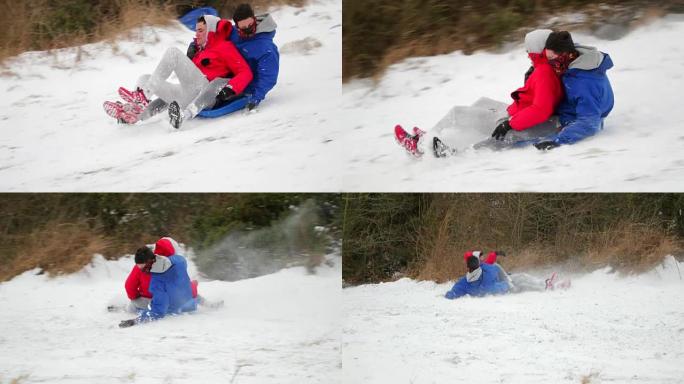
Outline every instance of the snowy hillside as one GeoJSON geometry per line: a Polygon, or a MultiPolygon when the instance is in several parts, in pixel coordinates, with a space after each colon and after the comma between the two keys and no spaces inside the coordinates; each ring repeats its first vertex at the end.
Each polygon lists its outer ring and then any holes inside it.
{"type": "Polygon", "coordinates": [[[574,277],[572,287],[565,291],[534,292],[479,298],[464,297],[453,301],[442,298],[452,285],[403,279],[393,283],[366,285],[344,289],[343,297],[345,320],[342,338],[344,383],[585,383],[680,383],[684,381],[684,280],[684,264],[669,256],[663,264],[646,275],[622,278],[605,270],[574,277]]]}
{"type": "Polygon", "coordinates": [[[133,126],[118,125],[102,109],[102,101],[118,99],[117,90],[119,86],[133,87],[139,75],[152,72],[165,50],[170,47],[177,47],[184,51],[194,34],[178,24],[168,28],[144,28],[140,32],[145,38],[118,42],[115,46],[99,43],[49,54],[42,52],[26,53],[0,67],[0,190],[7,191],[272,191],[336,191],[341,189],[335,166],[338,124],[332,116],[338,112],[341,88],[341,0],[313,0],[304,8],[282,7],[271,12],[278,25],[275,41],[282,53],[279,82],[254,115],[237,114],[217,119],[189,121],[178,132],[169,127],[167,113],[133,126]]]}
{"type": "Polygon", "coordinates": [[[30,271],[0,285],[0,383],[292,383],[337,383],[341,374],[340,360],[341,262],[340,256],[327,256],[336,263],[334,267],[321,266],[316,275],[307,275],[303,267],[287,269],[274,274],[230,283],[222,281],[200,282],[199,293],[209,300],[225,300],[225,307],[218,309],[200,308],[197,313],[164,319],[157,322],[124,329],[117,328],[119,321],[133,316],[126,313],[111,313],[106,310],[107,304],[126,302],[123,283],[133,264],[130,257],[108,262],[98,256],[79,273],[51,279],[30,271]]]}
{"type": "Polygon", "coordinates": [[[429,130],[453,105],[470,105],[482,96],[509,102],[510,92],[522,85],[523,75],[530,64],[522,45],[506,53],[479,53],[469,56],[457,52],[441,56],[409,59],[391,67],[375,87],[368,81],[353,81],[343,87],[343,112],[352,118],[346,120],[348,156],[343,182],[347,191],[668,191],[681,191],[684,160],[681,108],[681,91],[684,87],[684,49],[680,41],[684,33],[684,15],[668,17],[634,31],[618,41],[607,41],[581,34],[573,34],[575,42],[592,45],[611,55],[616,67],[608,72],[615,94],[615,108],[608,118],[603,133],[575,145],[564,147],[545,153],[529,148],[499,152],[471,150],[449,159],[436,159],[428,155],[419,161],[407,156],[394,140],[393,127],[398,123],[409,129],[414,126],[429,130]]]}

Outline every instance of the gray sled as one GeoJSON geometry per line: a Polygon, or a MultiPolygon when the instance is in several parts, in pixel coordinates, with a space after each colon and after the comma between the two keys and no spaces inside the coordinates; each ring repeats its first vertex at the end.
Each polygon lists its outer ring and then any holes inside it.
{"type": "Polygon", "coordinates": [[[492,132],[501,121],[508,117],[506,104],[489,98],[480,98],[471,106],[454,106],[429,132],[431,137],[424,137],[429,142],[423,145],[433,146],[433,137],[437,137],[454,152],[460,152],[470,148],[487,148],[497,150],[528,145],[558,132],[559,125],[557,117],[553,116],[546,121],[523,131],[510,130],[503,140],[496,140],[491,137],[492,132]]]}

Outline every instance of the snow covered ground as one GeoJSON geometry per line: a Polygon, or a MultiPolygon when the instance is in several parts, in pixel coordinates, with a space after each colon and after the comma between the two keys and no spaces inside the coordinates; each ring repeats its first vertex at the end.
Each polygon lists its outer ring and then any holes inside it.
{"type": "Polygon", "coordinates": [[[470,105],[482,96],[509,102],[510,92],[522,85],[523,74],[530,65],[521,42],[517,48],[504,53],[477,53],[468,57],[459,52],[433,57],[412,58],[392,66],[375,86],[369,81],[353,81],[343,87],[342,106],[348,133],[344,138],[348,149],[343,183],[346,191],[666,191],[681,191],[684,160],[681,108],[681,91],[684,87],[684,48],[680,42],[684,32],[684,15],[671,16],[639,28],[618,41],[607,41],[578,33],[573,35],[576,42],[595,46],[611,55],[615,67],[608,72],[615,94],[615,106],[602,133],[575,145],[562,147],[546,153],[529,148],[497,152],[487,150],[466,152],[452,158],[438,160],[428,155],[419,161],[406,155],[394,141],[393,126],[398,123],[409,129],[414,126],[429,130],[453,105],[470,105]]]}
{"type": "MultiPolygon", "coordinates": [[[[75,274],[51,279],[30,271],[0,285],[0,383],[338,383],[341,376],[340,354],[341,314],[341,257],[329,255],[335,267],[321,266],[316,275],[307,275],[303,267],[292,268],[257,278],[233,282],[216,281],[200,282],[199,293],[209,300],[225,300],[224,308],[217,309],[200,308],[197,313],[164,319],[157,322],[124,329],[117,328],[120,320],[131,318],[131,314],[106,312],[107,303],[126,301],[123,283],[133,264],[130,256],[109,262],[97,255],[90,266],[75,274]]],[[[190,263],[191,277],[195,266],[190,263]]]]}
{"type": "Polygon", "coordinates": [[[166,48],[177,47],[184,51],[194,34],[179,24],[166,28],[144,28],[140,31],[144,38],[135,38],[112,45],[99,43],[49,54],[42,52],[30,52],[8,61],[0,71],[0,190],[7,191],[280,191],[337,191],[341,189],[339,178],[340,154],[337,137],[341,129],[334,115],[338,114],[341,91],[341,0],[313,0],[304,8],[282,7],[271,12],[278,25],[275,41],[281,51],[281,65],[278,83],[254,115],[236,114],[217,119],[189,121],[178,132],[169,127],[167,113],[140,124],[129,126],[117,125],[102,109],[103,100],[118,100],[118,86],[132,87],[139,75],[152,72],[166,48]]]}
{"type": "Polygon", "coordinates": [[[391,283],[359,286],[342,290],[345,320],[342,337],[344,383],[620,383],[684,383],[684,264],[669,256],[663,264],[650,272],[639,276],[621,277],[604,270],[574,277],[572,287],[565,291],[534,292],[479,298],[466,297],[451,301],[442,297],[453,285],[404,279],[391,283]]]}

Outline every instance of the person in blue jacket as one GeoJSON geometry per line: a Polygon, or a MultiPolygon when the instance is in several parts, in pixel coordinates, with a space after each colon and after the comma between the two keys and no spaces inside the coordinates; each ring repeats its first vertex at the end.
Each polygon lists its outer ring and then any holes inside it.
{"type": "Polygon", "coordinates": [[[197,300],[193,298],[191,284],[187,269],[187,261],[182,255],[174,254],[168,257],[157,255],[148,247],[144,246],[137,250],[135,256],[135,264],[144,271],[149,271],[151,275],[149,290],[152,295],[152,299],[148,309],[139,311],[138,318],[122,321],[118,326],[127,327],[140,323],[161,319],[167,315],[193,311],[197,309],[197,300]]]}
{"type": "Polygon", "coordinates": [[[533,145],[539,150],[549,150],[564,144],[572,144],[596,133],[603,128],[604,120],[611,111],[614,105],[614,97],[610,82],[606,74],[607,70],[613,67],[613,63],[609,55],[591,47],[575,45],[569,32],[565,31],[551,32],[545,44],[545,51],[550,63],[556,72],[561,78],[564,88],[565,96],[556,110],[561,126],[559,133],[533,145]]]}
{"type": "Polygon", "coordinates": [[[451,290],[446,293],[445,297],[448,299],[455,299],[465,295],[478,296],[484,296],[490,294],[504,294],[508,292],[509,286],[507,282],[500,280],[498,268],[492,265],[486,264],[481,264],[477,256],[469,256],[466,261],[468,270],[467,274],[454,284],[451,290]]]}
{"type": "Polygon", "coordinates": [[[235,26],[231,31],[230,39],[240,52],[248,63],[253,73],[253,79],[244,92],[247,98],[247,109],[251,111],[265,98],[267,93],[276,85],[279,71],[279,51],[273,40],[277,26],[270,14],[255,16],[253,9],[249,4],[240,4],[236,9],[233,15],[235,26]]]}

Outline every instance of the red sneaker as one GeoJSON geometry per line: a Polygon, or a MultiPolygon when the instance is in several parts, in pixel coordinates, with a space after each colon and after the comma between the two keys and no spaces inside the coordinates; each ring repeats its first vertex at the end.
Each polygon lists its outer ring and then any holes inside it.
{"type": "Polygon", "coordinates": [[[408,152],[414,156],[419,157],[423,154],[419,149],[418,146],[419,135],[411,135],[402,128],[401,125],[395,125],[395,138],[400,145],[405,148],[408,152]]]}
{"type": "Polygon", "coordinates": [[[557,274],[556,272],[553,272],[550,278],[546,279],[545,284],[546,282],[546,290],[552,290],[555,288],[554,284],[557,274]]]}
{"type": "Polygon", "coordinates": [[[413,127],[413,131],[414,135],[419,137],[419,138],[425,134],[426,132],[417,127],[413,127]]]}
{"type": "Polygon", "coordinates": [[[103,107],[106,113],[110,116],[117,119],[119,122],[123,122],[127,124],[135,124],[138,120],[139,115],[142,111],[142,108],[138,105],[131,103],[124,104],[120,102],[105,101],[103,104],[103,107]]]}
{"type": "Polygon", "coordinates": [[[149,104],[149,100],[145,95],[142,89],[138,88],[134,91],[130,91],[125,88],[121,87],[117,90],[120,96],[125,102],[137,104],[144,108],[149,104]]]}

